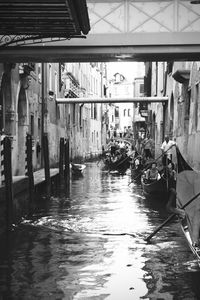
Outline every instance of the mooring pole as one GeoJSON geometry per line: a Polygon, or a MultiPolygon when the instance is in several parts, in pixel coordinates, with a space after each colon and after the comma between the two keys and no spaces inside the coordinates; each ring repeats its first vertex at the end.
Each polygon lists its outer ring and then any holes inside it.
{"type": "Polygon", "coordinates": [[[60,149],[59,162],[59,184],[62,185],[64,177],[64,170],[63,166],[64,158],[64,146],[65,148],[64,142],[64,138],[60,138],[60,147],[59,151],[60,149]]]}
{"type": "Polygon", "coordinates": [[[45,179],[46,187],[46,191],[47,197],[49,197],[51,193],[51,185],[50,172],[49,155],[48,139],[47,134],[43,134],[43,143],[44,163],[45,179]]]}
{"type": "Polygon", "coordinates": [[[32,136],[29,134],[27,134],[26,139],[26,174],[24,175],[28,176],[29,190],[29,214],[30,212],[33,204],[34,198],[34,180],[33,171],[32,154],[32,136]]]}
{"type": "Polygon", "coordinates": [[[12,172],[12,157],[11,144],[11,140],[9,137],[5,137],[3,141],[3,145],[4,163],[4,169],[5,185],[5,189],[6,209],[6,222],[8,232],[12,227],[13,217],[13,191],[12,172]]]}
{"type": "Polygon", "coordinates": [[[70,163],[69,146],[69,139],[66,139],[65,144],[65,173],[64,171],[65,178],[66,188],[67,196],[71,195],[70,194],[70,163]]]}

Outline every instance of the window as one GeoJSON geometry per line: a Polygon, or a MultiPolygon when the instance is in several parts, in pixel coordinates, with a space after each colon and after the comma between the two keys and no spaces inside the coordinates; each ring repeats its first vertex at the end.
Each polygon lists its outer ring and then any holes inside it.
{"type": "Polygon", "coordinates": [[[128,109],[128,115],[130,118],[130,109],[128,109]]]}
{"type": "Polygon", "coordinates": [[[71,122],[70,113],[68,115],[68,126],[72,125],[69,123],[71,122]]]}
{"type": "Polygon", "coordinates": [[[97,119],[97,104],[94,104],[94,119],[97,119]]]}
{"type": "Polygon", "coordinates": [[[144,94],[144,84],[140,84],[139,88],[140,92],[140,94],[144,94]]]}
{"type": "Polygon", "coordinates": [[[95,104],[91,103],[91,119],[94,119],[94,105],[95,104]]]}
{"type": "Polygon", "coordinates": [[[49,90],[52,91],[52,67],[50,63],[49,66],[49,90]]]}
{"type": "Polygon", "coordinates": [[[83,125],[82,114],[83,106],[80,106],[79,109],[79,126],[82,127],[83,125]]]}
{"type": "Polygon", "coordinates": [[[118,118],[119,118],[119,107],[115,107],[115,117],[118,118]]]}
{"type": "Polygon", "coordinates": [[[76,122],[76,108],[75,104],[71,104],[73,105],[73,124],[77,123],[76,122]]]}
{"type": "Polygon", "coordinates": [[[38,118],[38,134],[40,132],[41,128],[41,120],[42,119],[38,118]]]}
{"type": "Polygon", "coordinates": [[[126,116],[126,109],[124,109],[124,116],[126,116]]]}

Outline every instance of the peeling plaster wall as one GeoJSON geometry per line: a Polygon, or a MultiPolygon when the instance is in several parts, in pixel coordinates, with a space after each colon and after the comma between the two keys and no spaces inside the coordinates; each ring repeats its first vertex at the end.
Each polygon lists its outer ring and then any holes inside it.
{"type": "MultiPolygon", "coordinates": [[[[181,152],[190,165],[195,169],[200,171],[200,158],[199,154],[200,144],[200,85],[199,87],[200,79],[200,62],[174,62],[173,67],[172,74],[168,74],[167,79],[166,94],[169,98],[167,113],[168,119],[165,120],[165,132],[170,134],[172,139],[175,139],[181,152]],[[190,80],[183,83],[177,82],[172,76],[173,73],[178,70],[190,70],[190,80]],[[188,112],[188,102],[190,97],[190,104],[189,115],[188,112]]],[[[152,111],[156,114],[157,131],[156,138],[156,152],[158,157],[159,151],[159,139],[161,143],[161,135],[162,107],[158,104],[152,104],[151,107],[152,111]]],[[[155,64],[152,83],[152,89],[155,94],[155,64]]],[[[159,97],[159,83],[163,80],[159,78],[157,88],[158,86],[157,94],[159,97]]],[[[158,63],[158,69],[162,67],[162,63],[158,63]]],[[[162,72],[158,72],[160,78],[162,76],[162,72]]]]}

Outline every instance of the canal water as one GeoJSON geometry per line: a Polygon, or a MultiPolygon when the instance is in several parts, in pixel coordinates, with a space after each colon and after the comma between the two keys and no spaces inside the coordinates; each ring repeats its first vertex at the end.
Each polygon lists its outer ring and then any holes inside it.
{"type": "Polygon", "coordinates": [[[108,299],[112,300],[163,299],[200,299],[200,270],[183,236],[177,220],[171,223],[164,228],[153,238],[151,243],[146,243],[145,238],[168,216],[161,201],[151,201],[144,198],[140,187],[134,184],[128,185],[131,175],[116,176],[102,170],[101,166],[91,162],[87,166],[83,177],[71,179],[71,194],[70,199],[64,196],[53,197],[49,200],[38,199],[38,208],[31,220],[24,220],[22,224],[16,227],[8,238],[1,238],[0,259],[0,299],[17,299],[21,300],[36,299],[64,299],[68,300],[89,299],[94,300],[108,299]]]}

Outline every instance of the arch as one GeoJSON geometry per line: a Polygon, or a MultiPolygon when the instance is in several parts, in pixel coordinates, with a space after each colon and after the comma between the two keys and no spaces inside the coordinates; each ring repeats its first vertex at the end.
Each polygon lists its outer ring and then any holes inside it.
{"type": "Polygon", "coordinates": [[[16,175],[24,175],[25,173],[25,161],[26,141],[26,135],[28,131],[28,110],[27,99],[25,90],[22,86],[19,93],[18,101],[17,110],[18,119],[17,117],[17,143],[18,147],[17,164],[16,175]]]}
{"type": "Polygon", "coordinates": [[[6,84],[5,83],[6,79],[5,78],[5,72],[2,77],[0,89],[0,132],[4,132],[5,128],[5,98],[4,93],[6,84]]]}
{"type": "Polygon", "coordinates": [[[2,131],[6,133],[7,134],[12,135],[14,134],[13,127],[11,123],[13,123],[12,120],[11,116],[12,110],[12,106],[11,85],[11,79],[10,74],[11,73],[7,72],[3,74],[1,83],[0,92],[0,131],[2,131]]]}

